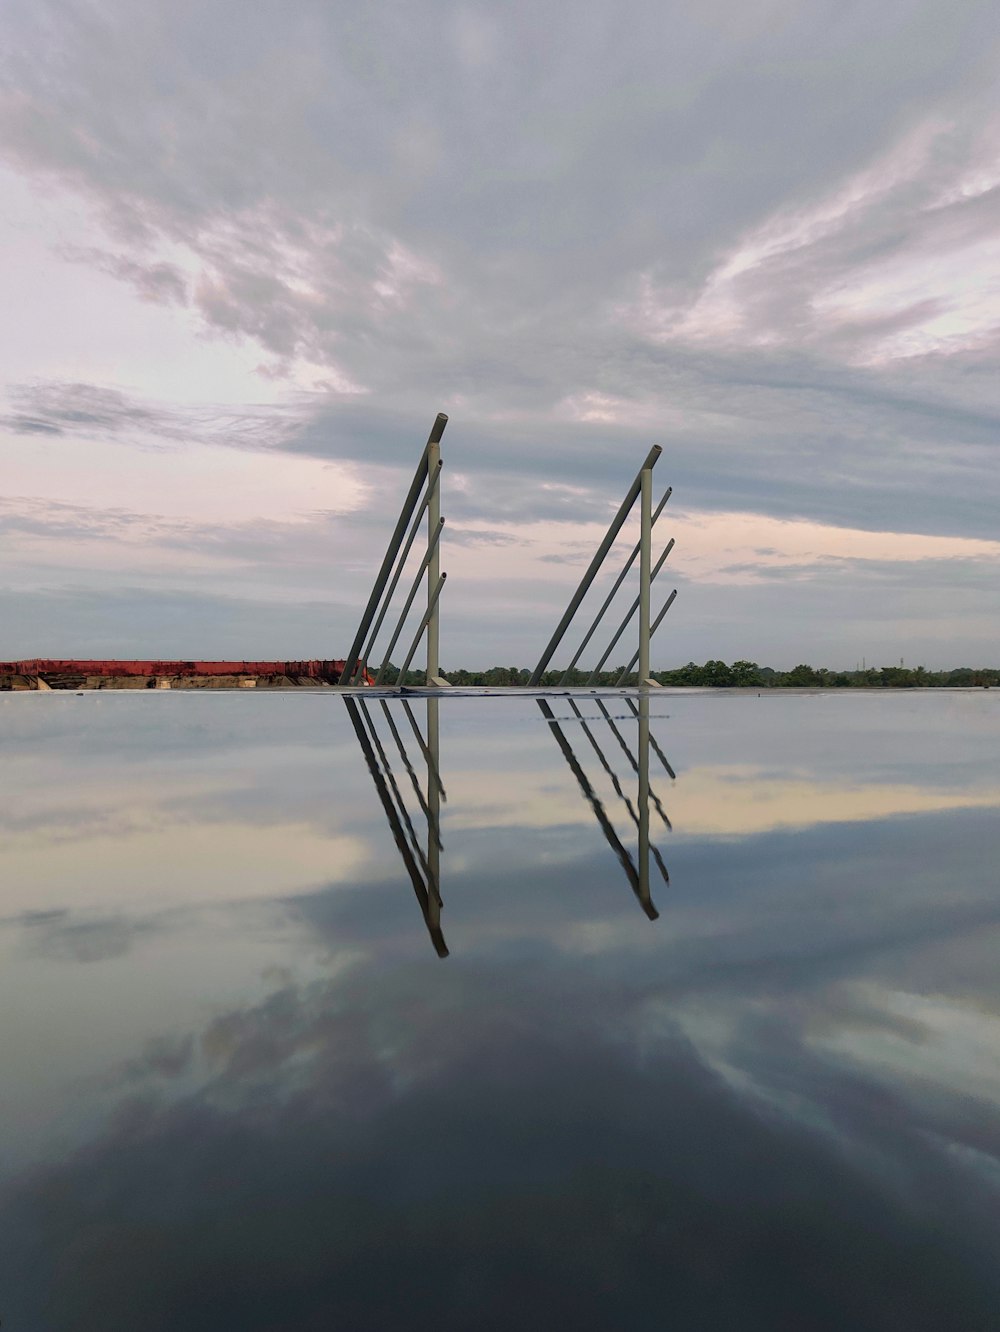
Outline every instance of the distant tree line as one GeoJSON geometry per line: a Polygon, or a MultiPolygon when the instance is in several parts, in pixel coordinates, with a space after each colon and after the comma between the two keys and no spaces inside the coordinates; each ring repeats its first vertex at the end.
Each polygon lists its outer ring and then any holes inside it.
{"type": "Polygon", "coordinates": [[[943,671],[929,671],[922,667],[887,666],[851,671],[837,671],[800,664],[787,671],[781,671],[749,661],[740,660],[728,665],[720,660],[711,660],[700,666],[692,662],[678,669],[653,674],[661,684],[727,687],[759,687],[891,688],[992,686],[1000,683],[1000,669],[962,667],[943,671]]]}
{"type": "MultiPolygon", "coordinates": [[[[741,659],[730,664],[720,660],[710,660],[701,665],[692,662],[672,670],[653,672],[653,676],[661,685],[690,686],[777,688],[786,687],[861,688],[982,687],[1000,685],[1000,669],[961,667],[944,671],[929,671],[922,667],[888,666],[851,671],[836,671],[800,664],[787,672],[741,659]]],[[[527,684],[531,672],[514,666],[495,666],[485,670],[447,669],[443,672],[452,685],[507,687],[527,684]]],[[[618,683],[625,668],[623,663],[614,670],[600,672],[594,684],[609,686],[618,683]]],[[[589,680],[590,671],[572,670],[565,683],[583,687],[589,680]]],[[[543,673],[542,684],[548,686],[560,685],[564,673],[561,669],[543,673]]],[[[406,684],[421,685],[424,681],[423,671],[409,671],[406,678],[406,684]]],[[[633,672],[626,682],[634,684],[637,678],[633,672]]],[[[395,679],[395,671],[388,678],[395,679]]]]}

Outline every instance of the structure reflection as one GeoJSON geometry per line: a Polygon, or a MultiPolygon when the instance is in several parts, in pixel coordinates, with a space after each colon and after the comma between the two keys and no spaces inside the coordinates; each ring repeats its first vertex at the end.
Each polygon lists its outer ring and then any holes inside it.
{"type": "Polygon", "coordinates": [[[448,950],[441,927],[440,858],[442,847],[440,828],[440,806],[446,795],[440,776],[439,759],[439,699],[427,698],[426,738],[423,733],[408,701],[402,700],[402,706],[426,767],[426,791],[411,761],[399,729],[385,700],[378,701],[388,729],[413,789],[426,829],[425,840],[419,837],[367,702],[347,697],[345,703],[398,849],[409,876],[429,934],[438,956],[447,958],[448,950]]]}
{"type": "Polygon", "coordinates": [[[637,702],[629,696],[625,701],[638,723],[638,751],[635,755],[601,698],[594,699],[613,737],[638,779],[638,809],[626,793],[618,776],[589,724],[572,697],[568,702],[601,767],[610,780],[617,796],[621,800],[638,832],[638,852],[636,860],[620,837],[611,818],[572,747],[564,727],[556,718],[548,702],[541,698],[536,701],[598,822],[609,844],[613,849],[640,904],[650,920],[657,920],[659,913],[652,899],[650,885],[650,856],[654,859],[664,883],[669,884],[669,874],[660,851],[650,838],[650,803],[654,806],[666,829],[671,831],[671,823],[659,797],[650,785],[649,766],[650,748],[654,749],[668,776],[673,780],[677,777],[650,729],[649,696],[643,692],[637,702]]]}
{"type": "MultiPolygon", "coordinates": [[[[558,719],[545,698],[536,701],[643,910],[651,921],[659,918],[650,888],[650,860],[654,861],[665,885],[670,877],[660,850],[650,836],[650,810],[652,806],[667,832],[672,826],[661,799],[650,785],[650,750],[654,752],[671,780],[676,775],[650,729],[649,697],[642,694],[637,702],[630,697],[624,700],[638,724],[638,743],[635,751],[602,698],[593,698],[602,718],[586,718],[572,697],[566,699],[574,717],[558,719]],[[635,857],[618,832],[615,824],[570,740],[564,722],[576,722],[637,832],[637,853],[635,857]],[[633,801],[608,754],[608,749],[621,751],[638,782],[637,798],[633,801]]],[[[439,698],[426,698],[426,727],[422,730],[409,700],[393,700],[403,711],[394,715],[388,702],[349,697],[344,700],[394,840],[412,884],[424,921],[437,954],[445,958],[449,952],[442,930],[441,861],[441,804],[447,798],[440,774],[439,698]],[[415,764],[403,738],[408,728],[420,754],[415,764]]]]}

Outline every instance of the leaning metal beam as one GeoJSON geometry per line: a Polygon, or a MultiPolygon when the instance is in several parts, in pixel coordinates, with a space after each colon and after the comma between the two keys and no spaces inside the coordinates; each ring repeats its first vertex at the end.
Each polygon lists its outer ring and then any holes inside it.
{"type": "MultiPolygon", "coordinates": [[[[429,617],[427,630],[425,683],[429,685],[436,683],[439,676],[439,607],[436,599],[431,599],[441,573],[439,547],[435,541],[432,551],[427,580],[429,617]]],[[[436,489],[429,497],[428,518],[428,535],[429,541],[439,528],[441,519],[441,500],[440,491],[436,489]]],[[[439,441],[433,441],[429,444],[428,457],[428,466],[437,469],[441,464],[439,441]]]]}
{"type": "MultiPolygon", "coordinates": [[[[653,635],[669,609],[677,595],[677,589],[674,588],[650,629],[650,638],[653,635]]],[[[639,656],[638,650],[633,656],[629,664],[616,682],[616,687],[621,687],[634,667],[639,656]]],[[[640,676],[640,684],[644,677],[640,676]]]]}
{"type": "Polygon", "coordinates": [[[396,645],[424,575],[430,563],[438,543],[445,520],[441,518],[418,567],[408,595],[398,619],[396,627],[390,640],[375,680],[376,685],[381,684],[390,663],[391,655],[396,645]]]}
{"type": "MultiPolygon", "coordinates": [[[[594,684],[619,640],[631,621],[640,604],[640,596],[636,596],[601,658],[586,682],[587,686],[594,684]]],[[[676,540],[671,538],[652,571],[649,580],[650,584],[654,581],[673,548],[676,540]]]]}
{"type": "Polygon", "coordinates": [[[593,558],[554,633],[528,681],[529,687],[538,685],[544,671],[560,643],[602,564],[625,522],[640,491],[642,471],[653,467],[662,452],[661,446],[653,446],[639,472],[632,483],[598,550],[593,558]]]}
{"type": "MultiPolygon", "coordinates": [[[[640,502],[641,522],[641,535],[639,610],[639,645],[640,679],[644,681],[648,678],[650,666],[650,619],[651,549],[652,469],[643,469],[641,476],[640,502]]],[[[648,820],[648,801],[646,811],[648,820]]]]}
{"type": "Polygon", "coordinates": [[[383,598],[381,607],[357,666],[355,680],[362,676],[370,657],[413,544],[423,516],[439,483],[442,463],[439,457],[436,466],[429,468],[429,484],[411,525],[410,530],[400,554],[391,580],[383,598]]]}
{"type": "MultiPolygon", "coordinates": [[[[630,570],[641,549],[641,539],[637,542],[604,602],[559,683],[560,687],[566,685],[570,674],[577,664],[630,570]]],[[[657,521],[672,493],[672,487],[668,487],[656,510],[652,516],[652,526],[657,521]]]]}
{"type": "Polygon", "coordinates": [[[447,414],[439,413],[436,418],[404,502],[352,645],[345,661],[345,665],[339,681],[340,686],[347,685],[355,672],[357,660],[387,583],[405,532],[428,474],[428,456],[432,446],[439,444],[448,420],[447,414]]]}
{"type": "Polygon", "coordinates": [[[442,573],[439,578],[432,592],[428,607],[422,618],[403,664],[398,674],[396,682],[398,686],[403,683],[407,671],[425,630],[433,614],[448,574],[442,573]]]}

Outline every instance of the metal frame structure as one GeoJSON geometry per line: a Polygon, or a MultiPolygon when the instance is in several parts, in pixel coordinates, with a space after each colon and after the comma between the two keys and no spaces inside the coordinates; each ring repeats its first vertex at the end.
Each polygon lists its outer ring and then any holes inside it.
{"type": "Polygon", "coordinates": [[[614,648],[638,610],[638,648],[627,669],[616,683],[620,687],[638,661],[638,682],[640,686],[656,686],[650,675],[650,645],[652,637],[676,596],[676,588],[655,621],[651,623],[651,585],[675,545],[672,537],[652,568],[652,530],[673,491],[669,487],[653,512],[652,502],[653,469],[663,449],[654,445],[634,479],[611,524],[528,681],[529,687],[537,687],[613,546],[638,499],[640,506],[640,536],[559,682],[562,688],[571,688],[570,677],[623,584],[635,561],[639,557],[639,587],[637,595],[586,683],[586,687],[592,687],[614,648]]]}
{"type": "MultiPolygon", "coordinates": [[[[441,569],[440,542],[445,520],[441,514],[441,440],[449,417],[438,413],[398,517],[338,683],[347,685],[369,679],[368,666],[422,521],[427,518],[427,543],[373,681],[377,685],[402,685],[422,639],[426,639],[425,686],[436,687],[449,685],[440,673],[440,598],[447,576],[441,569]],[[427,587],[426,609],[394,681],[388,679],[390,662],[424,579],[427,587]]],[[[651,641],[678,593],[674,588],[656,617],[652,619],[651,588],[675,544],[671,537],[654,565],[652,561],[652,531],[673,491],[669,486],[653,510],[653,470],[663,450],[658,444],[651,448],[527,682],[530,688],[537,688],[638,500],[640,535],[559,681],[560,689],[573,689],[572,675],[638,558],[638,591],[583,686],[592,689],[618,643],[638,612],[638,645],[627,666],[614,684],[621,689],[636,666],[639,687],[657,686],[650,673],[651,641]]]]}
{"type": "Polygon", "coordinates": [[[448,421],[447,414],[439,413],[429,435],[395,525],[338,683],[343,686],[362,680],[424,515],[427,519],[427,545],[404,605],[398,618],[376,678],[376,683],[383,683],[391,656],[425,575],[427,583],[427,606],[402,668],[398,671],[395,684],[402,684],[422,637],[426,634],[426,661],[425,680],[428,685],[441,686],[449,683],[440,676],[439,657],[439,599],[447,576],[440,570],[440,539],[444,523],[441,513],[440,480],[442,465],[440,442],[448,421]]]}

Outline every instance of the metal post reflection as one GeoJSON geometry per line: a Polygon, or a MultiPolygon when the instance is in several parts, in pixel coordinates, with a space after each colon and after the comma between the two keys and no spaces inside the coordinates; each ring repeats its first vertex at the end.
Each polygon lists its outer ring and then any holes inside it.
{"type": "Polygon", "coordinates": [[[422,790],[398,730],[385,703],[381,704],[403,763],[408,772],[426,822],[426,851],[420,842],[366,702],[346,696],[344,701],[395,841],[410,879],[434,948],[439,957],[448,957],[448,950],[441,928],[440,853],[442,848],[440,832],[440,805],[444,792],[439,773],[439,700],[427,699],[427,738],[421,735],[417,721],[408,706],[406,711],[427,763],[427,792],[422,790]]]}
{"type": "MultiPolygon", "coordinates": [[[[426,767],[426,784],[411,760],[398,723],[387,701],[345,696],[344,701],[395,842],[414,889],[424,921],[437,954],[445,958],[449,952],[442,933],[441,860],[441,806],[446,796],[440,773],[440,699],[426,698],[426,729],[422,730],[408,699],[401,703],[426,767]],[[406,776],[397,781],[388,752],[394,745],[406,776]],[[402,792],[411,785],[420,814],[412,816],[402,792]],[[392,737],[384,744],[375,723],[381,713],[383,733],[392,737]],[[426,838],[419,835],[413,819],[426,826],[426,838]]],[[[566,730],[543,697],[536,700],[562,753],[646,916],[655,921],[659,914],[651,895],[650,860],[654,860],[665,885],[671,880],[659,848],[650,836],[650,806],[655,807],[666,830],[672,829],[669,818],[650,781],[650,750],[654,750],[671,780],[675,774],[650,730],[649,695],[643,692],[637,701],[625,699],[637,724],[638,744],[635,753],[602,699],[594,699],[602,718],[586,718],[574,699],[566,700],[574,715],[567,720],[578,723],[617,798],[622,802],[637,833],[637,853],[633,858],[573,748],[566,730]],[[637,800],[630,798],[598,735],[604,723],[638,779],[637,800]]]]}
{"type": "MultiPolygon", "coordinates": [[[[640,900],[648,915],[652,906],[649,879],[649,854],[650,848],[649,825],[649,703],[648,696],[644,691],[640,699],[639,734],[639,862],[640,900]]],[[[648,678],[648,583],[645,592],[645,636],[641,636],[641,656],[645,655],[646,673],[639,676],[642,681],[648,678]]],[[[648,499],[644,496],[645,513],[648,508],[648,499]]]]}
{"type": "Polygon", "coordinates": [[[649,695],[644,693],[640,697],[637,706],[630,698],[629,705],[638,722],[638,757],[634,755],[611,715],[601,700],[594,700],[638,779],[638,795],[637,808],[628,796],[591,727],[574,701],[569,703],[616,794],[622,801],[638,833],[638,853],[635,861],[617,833],[613,823],[573,749],[567,734],[544,698],[536,701],[600,826],[622,867],[633,891],[649,919],[656,920],[659,914],[651,898],[649,868],[651,856],[655,860],[664,882],[669,884],[669,874],[659,849],[651,840],[649,812],[652,802],[668,831],[671,824],[659,798],[650,786],[649,767],[650,748],[654,749],[672,779],[675,775],[650,730],[649,695]]]}

